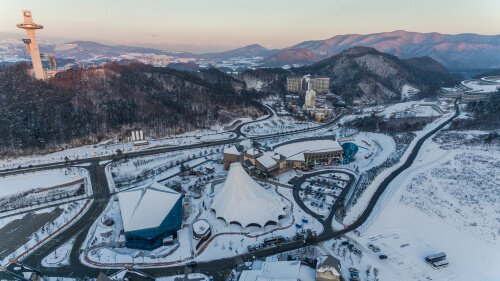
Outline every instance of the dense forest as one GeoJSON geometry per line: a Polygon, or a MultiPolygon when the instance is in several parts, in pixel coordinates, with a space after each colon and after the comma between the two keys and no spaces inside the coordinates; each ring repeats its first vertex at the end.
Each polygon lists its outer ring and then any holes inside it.
{"type": "Polygon", "coordinates": [[[166,68],[161,68],[139,64],[122,65],[110,64],[103,67],[91,69],[73,69],[61,72],[48,81],[37,81],[27,74],[28,67],[25,63],[12,66],[0,68],[0,153],[4,155],[13,153],[24,154],[58,148],[62,145],[80,145],[98,142],[104,139],[123,137],[127,129],[142,128],[147,135],[156,137],[201,128],[206,128],[218,123],[225,123],[236,117],[243,116],[256,117],[262,113],[254,102],[265,93],[246,90],[245,83],[235,79],[217,70],[208,70],[197,73],[189,73],[166,68]]]}
{"type": "Polygon", "coordinates": [[[500,129],[500,89],[497,94],[490,94],[485,101],[473,102],[469,103],[464,109],[470,113],[472,118],[460,119],[456,119],[451,125],[450,129],[457,130],[496,130],[500,129]]]}

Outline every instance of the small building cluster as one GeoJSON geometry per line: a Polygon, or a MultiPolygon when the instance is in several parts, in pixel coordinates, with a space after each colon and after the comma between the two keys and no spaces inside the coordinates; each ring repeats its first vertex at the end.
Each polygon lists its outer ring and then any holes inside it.
{"type": "Polygon", "coordinates": [[[332,109],[327,107],[325,103],[325,97],[329,92],[330,77],[314,77],[310,75],[306,75],[302,77],[287,77],[287,90],[288,92],[287,99],[292,100],[289,105],[289,107],[292,113],[300,113],[318,122],[322,122],[331,117],[333,112],[332,109]],[[301,99],[302,97],[304,101],[302,108],[297,107],[293,102],[301,99]]]}
{"type": "Polygon", "coordinates": [[[294,168],[305,168],[309,165],[320,164],[330,164],[334,161],[341,161],[343,157],[343,150],[338,141],[331,139],[314,139],[310,140],[293,141],[276,146],[272,149],[265,147],[256,148],[246,143],[242,143],[229,147],[224,150],[224,167],[227,171],[231,163],[241,162],[243,166],[251,175],[266,177],[275,176],[294,168]]]}

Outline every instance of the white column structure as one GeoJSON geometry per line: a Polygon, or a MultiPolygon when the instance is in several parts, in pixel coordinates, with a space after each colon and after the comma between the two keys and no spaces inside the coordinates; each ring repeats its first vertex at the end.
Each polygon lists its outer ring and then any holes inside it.
{"type": "Polygon", "coordinates": [[[35,29],[43,29],[43,25],[38,25],[33,22],[32,14],[30,10],[23,10],[24,23],[18,24],[17,23],[17,27],[26,30],[29,39],[22,39],[26,45],[27,49],[31,56],[34,74],[36,79],[44,80],[46,77],[42,65],[40,53],[37,40],[35,34],[35,29]]]}

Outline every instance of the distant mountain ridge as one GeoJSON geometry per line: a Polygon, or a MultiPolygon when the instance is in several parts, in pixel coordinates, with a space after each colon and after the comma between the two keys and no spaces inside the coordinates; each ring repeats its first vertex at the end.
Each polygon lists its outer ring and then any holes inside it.
{"type": "Polygon", "coordinates": [[[252,44],[243,47],[227,51],[221,52],[210,53],[206,53],[198,55],[200,57],[210,59],[227,59],[241,57],[267,57],[272,55],[278,52],[278,50],[270,50],[258,44],[252,44]]]}
{"type": "MultiPolygon", "coordinates": [[[[151,48],[119,45],[113,46],[90,41],[76,41],[58,44],[42,41],[41,48],[42,53],[55,53],[56,57],[77,60],[97,60],[101,59],[120,60],[135,59],[137,55],[148,56],[169,56],[173,58],[189,58],[195,60],[226,60],[234,58],[249,58],[262,57],[261,66],[279,66],[296,64],[300,65],[309,64],[339,53],[352,47],[361,46],[374,48],[380,51],[394,55],[404,59],[408,58],[429,56],[451,70],[470,69],[487,69],[500,68],[500,35],[481,35],[468,33],[453,35],[437,33],[426,33],[400,31],[376,33],[364,35],[356,34],[339,35],[323,40],[314,40],[306,41],[281,49],[268,49],[258,44],[253,44],[228,51],[197,54],[186,52],[172,52],[151,48]]],[[[13,40],[12,38],[0,40],[0,58],[26,58],[23,46],[19,39],[13,40]]]]}
{"type": "Polygon", "coordinates": [[[474,68],[495,68],[500,67],[500,35],[456,34],[458,35],[452,35],[437,33],[426,33],[410,32],[399,30],[400,31],[378,33],[363,35],[356,34],[340,35],[324,40],[315,40],[307,41],[288,47],[292,49],[300,48],[309,50],[320,56],[329,56],[350,48],[357,46],[362,46],[374,48],[380,51],[395,55],[401,58],[407,58],[429,56],[441,63],[449,69],[474,68]]]}
{"type": "Polygon", "coordinates": [[[297,49],[288,49],[280,51],[275,54],[265,58],[263,61],[266,66],[280,66],[288,64],[309,64],[320,60],[322,58],[308,49],[300,48],[297,49]]]}

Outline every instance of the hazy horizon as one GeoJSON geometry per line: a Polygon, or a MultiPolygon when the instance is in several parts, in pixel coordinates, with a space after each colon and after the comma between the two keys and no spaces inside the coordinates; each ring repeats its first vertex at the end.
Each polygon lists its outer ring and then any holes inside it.
{"type": "Polygon", "coordinates": [[[35,22],[46,26],[39,33],[39,39],[64,41],[85,40],[96,41],[109,44],[118,44],[151,47],[175,51],[207,52],[228,50],[256,43],[270,49],[285,47],[308,40],[320,40],[346,34],[367,34],[400,30],[415,32],[436,32],[448,34],[473,33],[488,35],[500,34],[500,17],[494,14],[500,9],[500,2],[492,0],[481,0],[470,3],[459,1],[444,0],[439,3],[428,0],[411,3],[406,1],[384,0],[375,2],[364,0],[344,0],[336,1],[318,0],[314,2],[302,0],[275,0],[271,2],[231,0],[193,0],[188,3],[173,1],[157,2],[150,0],[138,2],[126,0],[120,2],[91,0],[63,1],[48,0],[44,1],[23,0],[17,1],[0,0],[2,7],[0,11],[0,32],[23,35],[24,31],[16,28],[16,24],[22,22],[21,10],[26,9],[32,10],[35,22]]]}

